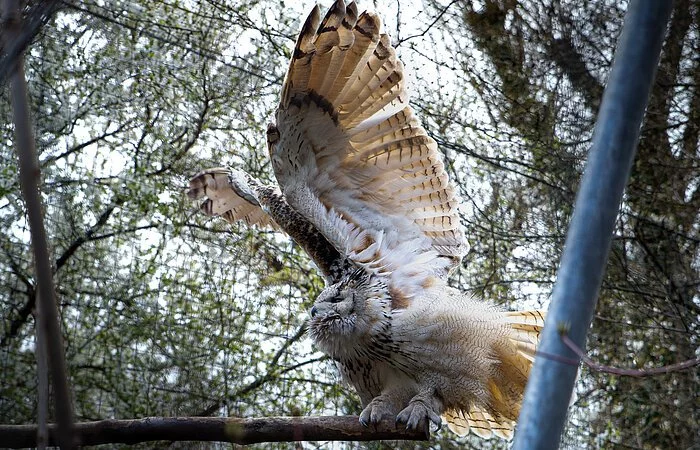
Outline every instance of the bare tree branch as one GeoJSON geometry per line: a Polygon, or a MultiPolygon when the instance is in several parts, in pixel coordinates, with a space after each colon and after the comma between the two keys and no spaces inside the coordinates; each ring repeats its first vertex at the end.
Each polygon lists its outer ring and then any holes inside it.
{"type": "MultiPolygon", "coordinates": [[[[278,369],[278,362],[281,357],[288,349],[292,344],[300,340],[306,332],[308,323],[304,322],[298,329],[294,335],[287,339],[284,343],[278,350],[268,365],[273,368],[260,377],[236,391],[231,397],[240,397],[256,389],[280,375],[296,368],[302,365],[317,361],[317,359],[309,361],[305,361],[290,368],[278,369]]],[[[207,416],[211,415],[216,411],[221,408],[226,400],[222,397],[197,414],[195,416],[207,416]]],[[[325,359],[325,356],[320,359],[325,359]]]]}
{"type": "MultiPolygon", "coordinates": [[[[444,15],[450,7],[462,0],[453,0],[442,9],[441,9],[434,19],[422,32],[414,34],[404,38],[399,39],[393,47],[398,48],[402,43],[418,37],[424,37],[435,25],[444,15]]],[[[401,21],[398,20],[397,19],[397,27],[401,21]]]]}
{"type": "Polygon", "coordinates": [[[563,37],[558,39],[550,35],[550,43],[549,52],[550,56],[565,73],[574,87],[583,94],[582,97],[588,107],[592,111],[597,111],[599,107],[603,92],[603,86],[593,75],[587,68],[584,58],[577,50],[571,40],[570,36],[563,37]]]}
{"type": "Polygon", "coordinates": [[[597,363],[587,356],[583,350],[572,340],[566,335],[566,327],[562,326],[560,330],[560,336],[562,341],[579,359],[565,357],[555,354],[544,352],[537,350],[536,355],[571,366],[578,366],[580,362],[593,371],[611,374],[620,376],[643,377],[656,376],[688,369],[700,365],[700,358],[695,358],[678,363],[655,368],[643,369],[625,369],[604,365],[597,363]]]}
{"type": "Polygon", "coordinates": [[[14,275],[25,285],[26,289],[23,293],[27,296],[27,300],[18,312],[18,316],[11,321],[0,341],[0,347],[4,347],[9,341],[9,340],[15,336],[31,314],[35,306],[36,292],[34,284],[26,275],[20,266],[19,262],[15,261],[14,257],[8,248],[3,248],[7,261],[9,267],[14,275]]]}
{"type": "MultiPolygon", "coordinates": [[[[91,15],[104,21],[115,25],[149,37],[174,47],[182,49],[207,59],[214,61],[223,65],[242,72],[252,77],[258,78],[272,84],[277,84],[281,82],[271,74],[267,77],[254,69],[261,70],[258,68],[249,69],[242,65],[238,65],[227,62],[222,58],[220,54],[201,48],[196,48],[191,44],[187,42],[176,41],[168,37],[153,32],[146,26],[139,28],[97,11],[94,4],[87,6],[80,2],[76,2],[64,0],[60,2],[66,7],[76,11],[91,15]]],[[[117,17],[121,17],[121,11],[117,11],[112,14],[117,17]]],[[[243,60],[245,65],[248,61],[243,60]]]]}
{"type": "Polygon", "coordinates": [[[125,199],[121,197],[117,197],[112,205],[111,205],[104,211],[100,215],[94,225],[89,228],[84,234],[71,243],[56,261],[56,271],[63,267],[73,254],[85,243],[91,241],[94,234],[104,226],[116,208],[122,205],[125,199]]]}
{"type": "Polygon", "coordinates": [[[665,374],[688,369],[692,367],[700,365],[700,358],[696,358],[688,360],[675,364],[660,367],[645,369],[623,369],[603,365],[595,362],[585,354],[581,348],[564,333],[562,333],[561,338],[564,344],[578,356],[586,366],[595,371],[613,374],[622,376],[645,377],[665,374]]]}
{"type": "MultiPolygon", "coordinates": [[[[409,430],[395,425],[393,420],[387,420],[374,427],[366,428],[361,425],[357,416],[327,416],[323,417],[216,418],[188,417],[156,417],[128,420],[105,420],[94,422],[77,423],[74,430],[77,442],[81,445],[97,445],[111,443],[133,444],[143,442],[164,440],[171,441],[216,441],[236,443],[242,445],[265,442],[327,441],[428,440],[430,436],[428,430],[409,430]]],[[[32,447],[36,445],[36,425],[0,425],[0,436],[3,436],[3,445],[12,448],[32,447]]],[[[56,425],[49,425],[49,445],[56,445],[56,425]]]]}

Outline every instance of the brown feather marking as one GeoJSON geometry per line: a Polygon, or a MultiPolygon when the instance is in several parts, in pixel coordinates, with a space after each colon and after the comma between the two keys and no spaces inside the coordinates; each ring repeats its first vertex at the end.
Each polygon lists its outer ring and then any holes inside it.
{"type": "MultiPolygon", "coordinates": [[[[343,67],[344,61],[347,55],[347,50],[351,48],[355,41],[355,36],[353,32],[353,28],[358,18],[358,11],[354,2],[349,4],[345,8],[345,14],[342,18],[340,25],[337,29],[337,34],[338,40],[337,47],[330,50],[330,58],[324,60],[321,62],[327,66],[323,78],[310,86],[322,95],[326,96],[333,95],[331,89],[343,67]]],[[[333,100],[333,96],[328,99],[333,100]]]]}
{"type": "Polygon", "coordinates": [[[404,309],[408,307],[410,302],[410,298],[405,294],[401,290],[401,289],[395,286],[391,286],[389,289],[389,293],[391,298],[391,309],[393,310],[400,309],[404,309]]]}
{"type": "Polygon", "coordinates": [[[430,276],[425,278],[421,284],[421,286],[425,289],[427,289],[435,285],[438,280],[435,276],[430,276]]]}
{"type": "Polygon", "coordinates": [[[290,64],[282,90],[280,101],[280,105],[285,108],[287,107],[291,98],[298,92],[303,92],[307,85],[309,80],[310,72],[304,67],[309,64],[311,59],[315,53],[315,47],[313,44],[320,22],[320,8],[316,5],[306,20],[298,37],[290,64]]]}
{"type": "Polygon", "coordinates": [[[374,261],[378,261],[381,259],[380,248],[378,248],[370,255],[362,255],[362,259],[360,259],[360,254],[368,249],[371,245],[375,244],[376,240],[370,235],[364,235],[360,244],[352,250],[356,255],[356,261],[361,262],[370,263],[374,261]]]}
{"type": "Polygon", "coordinates": [[[354,28],[354,30],[362,35],[374,40],[378,38],[378,32],[381,26],[381,22],[380,18],[376,14],[371,12],[367,11],[363,12],[354,28]]]}
{"type": "Polygon", "coordinates": [[[316,92],[312,90],[302,95],[298,95],[290,99],[289,104],[300,109],[304,106],[308,105],[312,102],[331,117],[331,118],[336,126],[338,123],[338,112],[331,102],[316,92]]]}
{"type": "Polygon", "coordinates": [[[323,83],[321,91],[331,102],[340,104],[338,97],[343,90],[351,84],[354,77],[362,68],[373,52],[379,39],[379,29],[382,23],[376,14],[365,12],[356,20],[357,12],[353,2],[345,11],[350,13],[350,18],[354,25],[352,29],[352,38],[347,35],[347,52],[343,52],[342,56],[332,62],[343,66],[337,67],[333,70],[333,76],[323,83]]]}
{"type": "Polygon", "coordinates": [[[319,92],[327,76],[332,76],[333,68],[330,63],[334,59],[334,54],[340,52],[337,49],[340,43],[341,37],[338,31],[342,26],[342,22],[346,14],[346,8],[343,0],[337,0],[329,10],[321,22],[317,30],[314,42],[315,54],[310,60],[309,75],[307,89],[319,92]]]}
{"type": "Polygon", "coordinates": [[[363,250],[367,249],[370,245],[374,244],[375,242],[371,235],[368,234],[363,237],[361,245],[361,249],[363,250]]]}

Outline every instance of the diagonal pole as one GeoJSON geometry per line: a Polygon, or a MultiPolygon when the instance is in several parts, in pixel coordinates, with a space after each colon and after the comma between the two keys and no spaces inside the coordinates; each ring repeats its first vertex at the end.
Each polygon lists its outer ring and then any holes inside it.
{"type": "MultiPolygon", "coordinates": [[[[562,358],[579,359],[562,341],[559,328],[565,328],[569,338],[581,348],[585,347],[586,335],[592,319],[611,243],[614,224],[636,150],[640,127],[656,70],[673,2],[665,0],[632,0],[629,5],[594,130],[592,147],[575,205],[540,347],[541,352],[562,358]]],[[[576,367],[554,359],[538,356],[530,376],[515,438],[513,450],[542,450],[558,448],[577,371],[576,367]]]]}
{"type": "MultiPolygon", "coordinates": [[[[30,119],[27,88],[24,72],[24,56],[22,52],[11,64],[8,76],[15,129],[15,144],[19,158],[20,184],[25,200],[33,250],[37,289],[37,323],[36,330],[38,343],[44,344],[48,356],[55,397],[55,416],[58,426],[58,441],[62,449],[73,449],[73,418],[72,401],[67,378],[64,350],[58,315],[51,263],[44,224],[41,200],[39,192],[40,171],[30,119]]],[[[7,49],[21,36],[21,16],[19,0],[4,0],[2,6],[3,47],[7,49]]]]}

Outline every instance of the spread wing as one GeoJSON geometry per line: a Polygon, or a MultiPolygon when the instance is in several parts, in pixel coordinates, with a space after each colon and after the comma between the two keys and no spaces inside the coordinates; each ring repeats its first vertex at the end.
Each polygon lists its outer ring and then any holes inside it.
{"type": "Polygon", "coordinates": [[[268,130],[268,144],[275,174],[287,201],[319,229],[334,247],[357,264],[387,277],[392,285],[401,286],[403,295],[410,296],[426,286],[433,277],[443,278],[461,259],[467,248],[458,214],[458,199],[446,173],[435,141],[429,137],[408,104],[402,65],[386,34],[380,34],[380,17],[367,11],[358,17],[356,5],[337,0],[322,21],[317,6],[306,21],[298,38],[283,88],[275,125],[268,130]]]}
{"type": "Polygon", "coordinates": [[[201,211],[210,216],[220,216],[230,223],[234,223],[240,219],[248,225],[269,226],[277,229],[276,223],[263,209],[257,197],[249,185],[250,181],[243,172],[217,167],[200,172],[191,178],[187,192],[188,197],[193,200],[204,199],[200,206],[201,211]]]}
{"type": "Polygon", "coordinates": [[[190,180],[187,195],[194,200],[204,199],[199,207],[208,216],[220,216],[231,223],[241,220],[249,225],[268,226],[285,232],[303,248],[319,269],[328,282],[335,283],[351,268],[347,259],[337,251],[317,229],[317,228],[290,206],[276,187],[264,185],[243,171],[218,167],[202,171],[190,180]]]}

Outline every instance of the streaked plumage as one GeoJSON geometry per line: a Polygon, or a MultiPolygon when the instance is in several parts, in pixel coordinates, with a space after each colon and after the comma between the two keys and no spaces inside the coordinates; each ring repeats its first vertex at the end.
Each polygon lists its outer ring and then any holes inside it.
{"type": "Polygon", "coordinates": [[[326,278],[327,286],[315,302],[309,329],[316,346],[336,360],[345,379],[358,390],[364,409],[360,417],[364,424],[392,416],[412,427],[445,417],[450,428],[462,435],[471,430],[481,436],[511,437],[543,322],[541,312],[503,312],[471,298],[448,286],[444,280],[468,250],[458,215],[458,199],[446,173],[435,141],[428,136],[408,104],[402,66],[375,13],[365,12],[358,16],[356,5],[337,0],[322,20],[317,6],[302,27],[283,87],[275,124],[268,127],[268,149],[279,188],[262,185],[242,171],[217,168],[202,172],[192,179],[188,193],[193,200],[204,197],[203,212],[260,226],[275,226],[291,235],[309,254],[326,278]]]}

